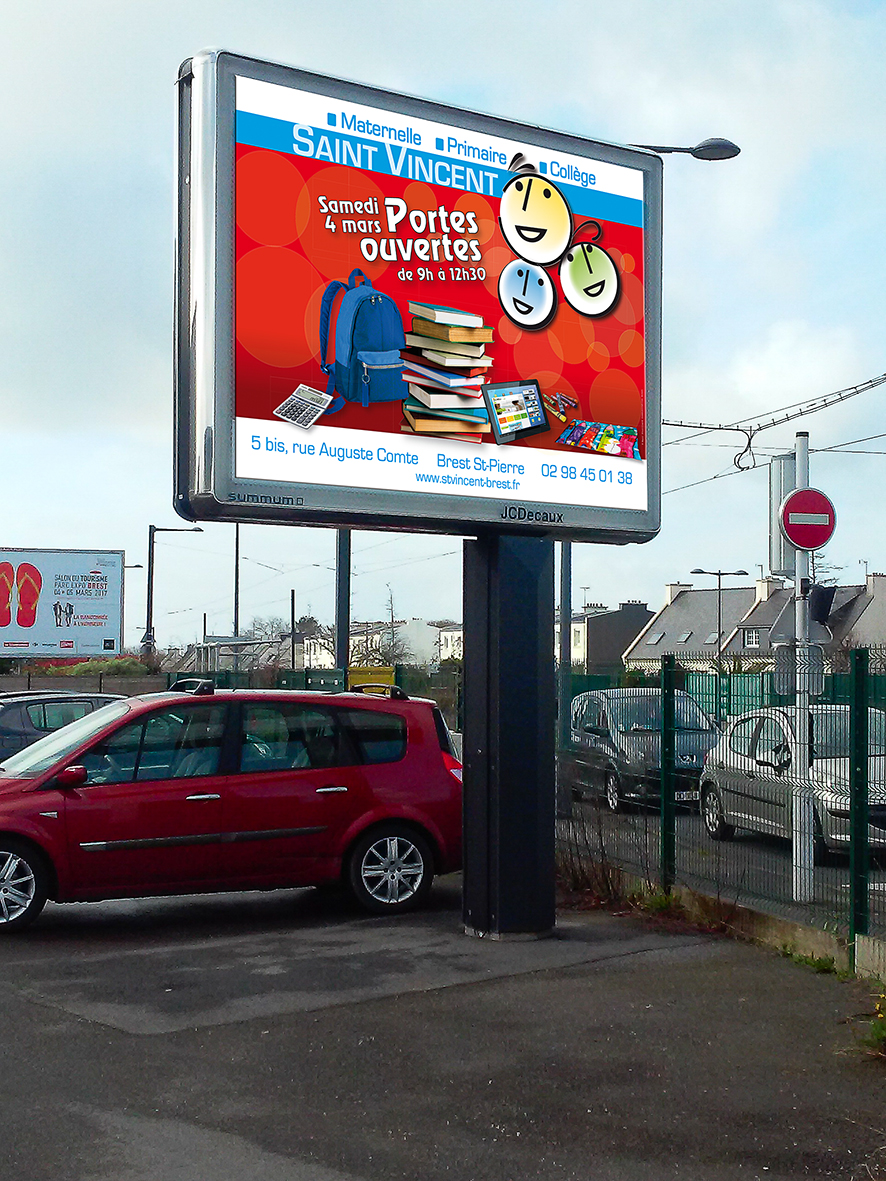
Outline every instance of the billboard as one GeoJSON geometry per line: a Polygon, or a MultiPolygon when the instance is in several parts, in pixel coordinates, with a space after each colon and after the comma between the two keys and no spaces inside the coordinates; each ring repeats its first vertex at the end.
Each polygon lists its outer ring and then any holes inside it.
{"type": "Polygon", "coordinates": [[[119,654],[122,649],[123,594],[123,551],[107,551],[0,549],[0,657],[105,656],[119,654]]]}
{"type": "Polygon", "coordinates": [[[587,140],[223,53],[207,53],[186,62],[181,74],[177,344],[177,511],[189,519],[297,522],[468,533],[490,526],[562,537],[616,541],[649,540],[659,526],[661,160],[648,152],[587,140]]]}

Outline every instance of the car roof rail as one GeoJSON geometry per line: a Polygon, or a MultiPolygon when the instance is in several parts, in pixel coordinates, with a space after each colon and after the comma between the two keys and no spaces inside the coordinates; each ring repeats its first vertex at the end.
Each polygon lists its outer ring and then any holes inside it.
{"type": "Polygon", "coordinates": [[[215,693],[215,685],[212,680],[201,678],[180,678],[169,687],[171,692],[182,692],[197,696],[212,695],[215,693]]]}
{"type": "Polygon", "coordinates": [[[387,696],[391,699],[401,701],[409,700],[409,697],[403,689],[398,686],[381,683],[366,682],[353,687],[349,692],[362,693],[369,692],[370,695],[387,696]]]}

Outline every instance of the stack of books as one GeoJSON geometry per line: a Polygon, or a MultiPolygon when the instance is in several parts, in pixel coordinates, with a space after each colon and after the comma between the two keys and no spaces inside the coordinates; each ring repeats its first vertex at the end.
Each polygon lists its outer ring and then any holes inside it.
{"type": "Polygon", "coordinates": [[[411,329],[405,336],[407,347],[402,354],[405,365],[402,377],[408,384],[408,396],[403,405],[404,419],[400,429],[405,432],[479,442],[492,431],[481,391],[493,359],[486,354],[485,346],[492,341],[493,328],[483,324],[482,317],[473,313],[443,306],[410,301],[407,308],[413,317],[411,329]]]}

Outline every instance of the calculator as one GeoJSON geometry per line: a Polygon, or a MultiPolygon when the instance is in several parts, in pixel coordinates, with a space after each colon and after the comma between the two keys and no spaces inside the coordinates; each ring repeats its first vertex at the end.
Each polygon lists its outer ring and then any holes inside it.
{"type": "Polygon", "coordinates": [[[332,396],[302,384],[272,413],[282,419],[304,429],[311,427],[332,402],[332,396]]]}

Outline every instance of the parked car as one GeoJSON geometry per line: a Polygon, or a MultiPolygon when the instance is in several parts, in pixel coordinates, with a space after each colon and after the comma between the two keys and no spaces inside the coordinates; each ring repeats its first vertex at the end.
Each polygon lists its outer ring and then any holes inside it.
{"type": "Polygon", "coordinates": [[[0,693],[0,761],[58,729],[113,701],[122,699],[117,694],[87,693],[72,691],[35,691],[0,693]]]}
{"type": "MultiPolygon", "coordinates": [[[[620,812],[627,801],[650,803],[660,799],[661,738],[661,690],[644,688],[597,690],[576,695],[572,703],[569,750],[561,753],[561,771],[578,797],[589,791],[602,794],[611,812],[620,812]]],[[[681,690],[675,693],[676,749],[676,800],[681,803],[693,803],[699,799],[698,783],[705,754],[717,741],[719,733],[714,724],[692,697],[681,690]]]]}
{"type": "Polygon", "coordinates": [[[199,696],[177,693],[147,695],[114,702],[39,741],[0,764],[0,930],[19,930],[38,916],[47,898],[64,901],[315,885],[344,880],[363,907],[375,913],[397,913],[424,902],[435,873],[459,868],[461,852],[461,770],[443,717],[432,701],[411,698],[394,688],[389,698],[360,693],[330,695],[275,691],[213,691],[208,685],[199,696]]]}
{"type": "MultiPolygon", "coordinates": [[[[849,783],[849,706],[817,705],[810,708],[810,765],[801,766],[795,734],[795,710],[787,708],[765,708],[747,712],[731,721],[716,747],[708,753],[701,779],[701,812],[708,835],[715,840],[730,839],[737,828],[791,838],[792,832],[792,800],[799,791],[809,791],[813,797],[815,850],[819,859],[829,851],[848,849],[850,840],[849,783]]],[[[869,837],[872,846],[886,848],[886,712],[869,709],[869,837]]]]}

